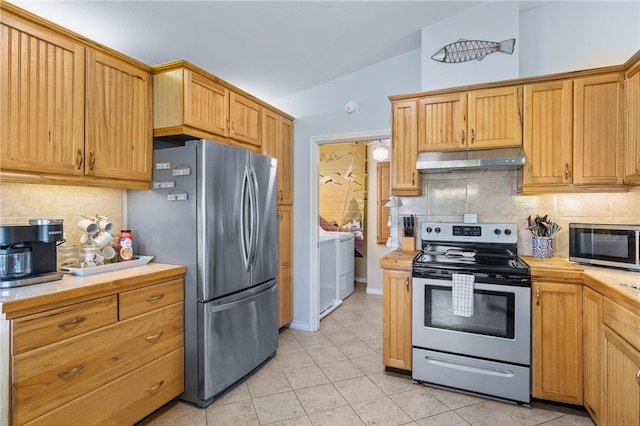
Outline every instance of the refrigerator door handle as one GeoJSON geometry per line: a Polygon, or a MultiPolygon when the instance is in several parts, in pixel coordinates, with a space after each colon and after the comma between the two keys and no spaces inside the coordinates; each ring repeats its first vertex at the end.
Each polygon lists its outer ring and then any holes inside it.
{"type": "Polygon", "coordinates": [[[260,196],[259,189],[259,185],[255,171],[251,166],[250,173],[250,177],[252,182],[253,192],[252,215],[253,213],[252,224],[252,244],[250,258],[251,267],[253,268],[256,262],[258,246],[258,242],[261,229],[259,205],[260,196]]]}
{"type": "Polygon", "coordinates": [[[247,203],[248,198],[249,209],[251,206],[251,191],[249,187],[249,182],[248,170],[246,166],[243,175],[240,203],[240,236],[243,259],[245,269],[249,271],[251,267],[250,263],[251,249],[251,226],[250,222],[247,230],[247,219],[248,212],[247,203]]]}

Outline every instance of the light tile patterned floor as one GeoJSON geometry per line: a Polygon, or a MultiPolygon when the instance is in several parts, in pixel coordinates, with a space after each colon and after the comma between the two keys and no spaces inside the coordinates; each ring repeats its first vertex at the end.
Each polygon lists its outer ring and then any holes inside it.
{"type": "Polygon", "coordinates": [[[382,296],[366,295],[364,284],[357,284],[355,292],[337,309],[321,321],[320,332],[312,333],[289,329],[281,333],[277,356],[259,371],[206,409],[201,409],[176,401],[171,402],[144,420],[139,425],[167,426],[262,425],[329,425],[333,426],[368,425],[394,426],[399,425],[473,425],[507,425],[590,426],[594,424],[585,412],[536,402],[526,407],[414,383],[409,376],[386,372],[381,361],[382,296]]]}

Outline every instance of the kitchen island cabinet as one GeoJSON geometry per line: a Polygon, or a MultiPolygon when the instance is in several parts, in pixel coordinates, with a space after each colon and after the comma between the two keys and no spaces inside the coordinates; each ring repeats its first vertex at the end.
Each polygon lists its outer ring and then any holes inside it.
{"type": "Polygon", "coordinates": [[[94,424],[134,424],[183,392],[184,383],[183,324],[183,287],[184,267],[151,263],[146,266],[83,277],[64,276],[63,280],[3,291],[0,301],[1,305],[0,336],[3,340],[0,356],[2,360],[0,394],[12,396],[3,400],[0,409],[0,423],[9,425],[94,424]]]}
{"type": "Polygon", "coordinates": [[[424,96],[419,101],[418,151],[443,151],[518,146],[522,146],[522,98],[520,86],[505,87],[484,89],[424,96]]]}
{"type": "Polygon", "coordinates": [[[391,191],[392,195],[404,196],[421,194],[421,179],[416,167],[418,148],[418,129],[417,100],[406,100],[404,101],[392,101],[392,133],[391,156],[391,191]]]}
{"type": "Polygon", "coordinates": [[[412,278],[411,263],[417,252],[412,252],[397,250],[385,256],[380,261],[380,265],[383,269],[383,364],[388,367],[410,371],[412,367],[412,278]]]}
{"type": "Polygon", "coordinates": [[[0,110],[0,135],[3,141],[0,151],[0,170],[3,182],[50,183],[120,188],[148,189],[151,178],[151,76],[149,67],[3,1],[0,17],[2,57],[7,59],[0,63],[0,96],[2,103],[0,110]]]}

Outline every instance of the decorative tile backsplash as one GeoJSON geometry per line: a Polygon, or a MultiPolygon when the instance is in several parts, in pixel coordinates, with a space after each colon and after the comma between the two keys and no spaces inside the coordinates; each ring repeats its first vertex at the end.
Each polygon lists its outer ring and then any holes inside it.
{"type": "Polygon", "coordinates": [[[400,197],[399,216],[414,214],[418,216],[419,220],[462,221],[464,213],[476,213],[480,222],[500,222],[517,223],[519,231],[518,252],[523,255],[532,255],[532,233],[526,229],[526,220],[529,215],[548,215],[554,222],[558,222],[562,227],[554,241],[554,256],[568,258],[568,224],[572,222],[640,224],[640,191],[621,193],[550,194],[538,195],[516,195],[516,187],[517,171],[472,171],[422,175],[422,197],[400,197]]]}
{"type": "Polygon", "coordinates": [[[28,184],[0,183],[0,223],[5,224],[28,224],[28,219],[63,219],[65,238],[70,244],[78,244],[83,231],[78,228],[78,222],[82,219],[82,215],[108,214],[108,218],[114,223],[114,231],[117,236],[123,224],[123,197],[126,193],[120,189],[111,189],[84,187],[28,184]]]}

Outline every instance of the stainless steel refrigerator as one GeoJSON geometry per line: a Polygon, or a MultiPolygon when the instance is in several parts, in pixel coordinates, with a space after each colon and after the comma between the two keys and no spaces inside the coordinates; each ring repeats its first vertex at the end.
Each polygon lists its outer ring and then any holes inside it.
{"type": "Polygon", "coordinates": [[[276,204],[276,160],[244,149],[206,140],[187,141],[184,146],[154,150],[152,190],[129,190],[127,199],[128,225],[134,233],[134,252],[155,256],[154,261],[188,266],[185,281],[184,323],[185,341],[185,390],[180,398],[205,408],[219,395],[274,355],[278,346],[278,222],[276,204]]]}

